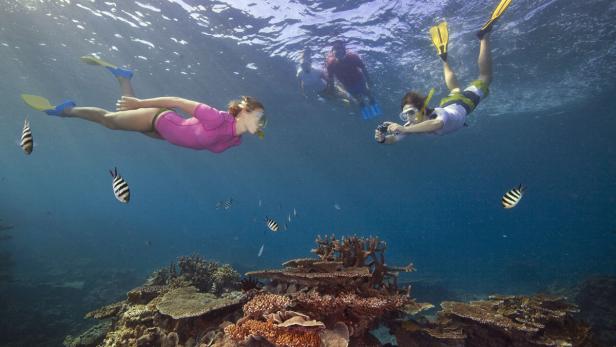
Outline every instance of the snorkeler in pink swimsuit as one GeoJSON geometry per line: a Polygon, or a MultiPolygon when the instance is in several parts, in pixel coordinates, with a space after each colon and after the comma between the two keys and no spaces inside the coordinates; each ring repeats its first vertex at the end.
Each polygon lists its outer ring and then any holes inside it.
{"type": "Polygon", "coordinates": [[[234,146],[241,144],[241,135],[245,133],[255,134],[262,138],[266,121],[263,104],[251,97],[243,96],[241,100],[234,100],[229,103],[227,111],[221,111],[202,103],[177,97],[161,97],[149,99],[135,99],[131,83],[132,71],[117,67],[91,55],[80,58],[87,64],[104,66],[118,79],[122,92],[122,97],[117,103],[117,112],[112,112],[98,107],[76,107],[74,102],[68,101],[54,107],[44,98],[31,95],[21,95],[25,102],[32,107],[48,114],[64,117],[75,117],[98,123],[110,129],[140,132],[152,137],[165,140],[176,145],[197,150],[208,150],[215,153],[220,153],[234,146]],[[171,109],[178,109],[192,117],[186,119],[171,109]]]}

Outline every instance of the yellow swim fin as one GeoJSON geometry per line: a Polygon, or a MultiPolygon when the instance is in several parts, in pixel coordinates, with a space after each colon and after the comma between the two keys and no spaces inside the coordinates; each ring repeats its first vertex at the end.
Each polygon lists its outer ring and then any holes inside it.
{"type": "Polygon", "coordinates": [[[497,21],[509,6],[512,0],[502,0],[497,6],[493,12],[490,19],[487,21],[477,33],[477,35],[481,40],[484,35],[490,32],[495,21],[497,21]]]}
{"type": "Polygon", "coordinates": [[[431,39],[433,43],[437,50],[438,55],[443,61],[447,61],[448,36],[448,29],[446,21],[443,21],[438,24],[430,28],[431,39]]]}
{"type": "Polygon", "coordinates": [[[85,56],[80,57],[80,60],[85,63],[91,65],[95,65],[102,66],[108,68],[112,68],[114,69],[118,67],[101,59],[91,55],[87,55],[85,56]]]}
{"type": "Polygon", "coordinates": [[[21,97],[24,102],[29,106],[34,109],[38,111],[44,111],[52,109],[54,109],[54,106],[50,104],[49,100],[43,97],[34,95],[26,94],[21,94],[21,97]]]}

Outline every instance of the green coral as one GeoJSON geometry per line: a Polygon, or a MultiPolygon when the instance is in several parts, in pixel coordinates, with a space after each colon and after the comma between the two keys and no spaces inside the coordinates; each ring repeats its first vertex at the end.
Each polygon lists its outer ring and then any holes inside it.
{"type": "Polygon", "coordinates": [[[215,271],[212,277],[214,283],[213,284],[211,291],[217,294],[228,288],[238,288],[240,280],[240,274],[228,264],[225,264],[218,267],[215,271]]]}

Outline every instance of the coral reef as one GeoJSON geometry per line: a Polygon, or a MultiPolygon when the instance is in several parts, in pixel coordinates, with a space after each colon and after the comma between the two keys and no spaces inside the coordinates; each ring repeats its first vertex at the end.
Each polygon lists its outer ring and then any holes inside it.
{"type": "Polygon", "coordinates": [[[112,327],[96,344],[85,345],[83,341],[90,341],[83,336],[77,339],[69,337],[65,340],[65,345],[86,346],[195,346],[212,344],[212,340],[222,335],[222,327],[218,326],[226,320],[235,321],[240,318],[239,311],[248,298],[243,292],[233,290],[239,287],[239,275],[231,266],[208,261],[198,256],[180,257],[177,263],[155,272],[145,285],[133,289],[127,293],[127,299],[87,313],[85,318],[105,319],[112,327]],[[200,289],[192,284],[201,285],[200,289]]]}
{"type": "Polygon", "coordinates": [[[200,292],[209,292],[215,294],[221,294],[223,290],[237,290],[240,286],[240,274],[227,264],[220,264],[216,262],[207,261],[202,257],[198,255],[187,256],[179,257],[176,263],[172,263],[168,267],[157,270],[149,278],[147,284],[154,285],[176,287],[195,286],[200,292]]]}
{"type": "Polygon", "coordinates": [[[219,309],[228,307],[240,304],[244,297],[240,292],[233,292],[222,294],[219,298],[215,294],[198,292],[197,288],[191,286],[174,289],[164,294],[156,305],[157,310],[162,314],[170,316],[174,319],[197,317],[213,312],[219,309]]]}
{"type": "Polygon", "coordinates": [[[575,303],[580,307],[580,312],[577,316],[587,322],[592,328],[594,337],[598,344],[605,346],[616,346],[616,277],[598,277],[588,279],[580,285],[575,296],[575,303]]]}
{"type": "MultiPolygon", "coordinates": [[[[156,272],[144,286],[130,290],[127,299],[88,313],[86,317],[109,320],[111,328],[97,346],[234,347],[238,346],[265,347],[304,347],[393,346],[396,337],[398,345],[407,347],[466,346],[482,347],[503,346],[595,346],[591,339],[590,329],[573,318],[577,308],[559,297],[535,296],[493,296],[486,300],[467,303],[448,301],[441,303],[442,310],[433,321],[416,314],[434,306],[417,303],[411,297],[411,286],[398,288],[398,273],[414,271],[412,264],[404,267],[389,266],[385,261],[386,244],[377,238],[362,238],[354,236],[338,240],[335,236],[318,237],[313,252],[319,257],[295,259],[285,262],[282,269],[249,272],[243,281],[239,281],[234,270],[229,266],[207,261],[198,256],[180,257],[178,263],[156,272]],[[372,335],[378,327],[383,343],[372,335]],[[263,279],[265,283],[261,284],[255,278],[263,279]]],[[[66,343],[84,347],[82,342],[88,339],[67,339],[66,343]]]]}
{"type": "Polygon", "coordinates": [[[244,317],[236,323],[226,327],[225,332],[231,339],[240,342],[249,339],[261,338],[276,346],[329,346],[364,345],[372,340],[368,332],[377,326],[381,320],[400,315],[411,306],[418,306],[410,297],[408,291],[400,291],[397,286],[398,273],[414,271],[412,264],[405,267],[388,266],[385,261],[386,243],[375,237],[363,238],[355,236],[338,239],[333,235],[324,237],[318,236],[316,240],[317,247],[311,251],[319,257],[295,259],[283,263],[283,269],[250,272],[245,275],[269,280],[268,284],[243,307],[244,317]]]}
{"type": "Polygon", "coordinates": [[[589,328],[573,319],[572,314],[578,310],[563,298],[538,295],[532,297],[524,296],[492,296],[487,300],[467,303],[455,302],[441,302],[442,309],[436,322],[402,321],[390,326],[400,345],[412,347],[417,346],[475,346],[479,347],[488,346],[593,346],[589,328]]]}
{"type": "Polygon", "coordinates": [[[112,326],[112,321],[104,321],[92,327],[77,337],[67,336],[62,344],[66,347],[82,347],[95,346],[101,343],[105,336],[112,326]]]}

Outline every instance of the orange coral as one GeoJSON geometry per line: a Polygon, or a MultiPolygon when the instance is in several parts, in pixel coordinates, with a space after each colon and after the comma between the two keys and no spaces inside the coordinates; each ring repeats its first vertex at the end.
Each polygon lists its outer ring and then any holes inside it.
{"type": "Polygon", "coordinates": [[[291,329],[279,328],[274,325],[271,321],[265,322],[250,319],[243,321],[240,325],[233,324],[224,328],[225,334],[237,341],[242,341],[251,336],[260,336],[265,338],[271,343],[277,346],[294,347],[320,347],[320,338],[317,330],[312,331],[308,330],[295,331],[291,329]]]}
{"type": "Polygon", "coordinates": [[[398,309],[405,305],[408,301],[407,297],[403,295],[394,295],[382,297],[367,297],[369,298],[360,297],[353,293],[342,293],[337,299],[347,306],[352,308],[355,312],[370,315],[380,315],[385,311],[389,311],[398,309]]]}
{"type": "Polygon", "coordinates": [[[256,296],[244,305],[243,308],[245,316],[258,317],[264,314],[277,312],[286,308],[291,305],[291,300],[285,296],[273,294],[262,294],[256,296]]]}
{"type": "Polygon", "coordinates": [[[403,295],[394,295],[378,297],[362,297],[350,292],[340,294],[336,296],[328,295],[321,295],[315,292],[309,293],[300,293],[296,299],[300,305],[311,312],[318,313],[322,315],[330,315],[342,309],[350,309],[359,314],[372,315],[380,315],[384,312],[398,309],[404,306],[408,301],[407,297],[403,295]]]}

